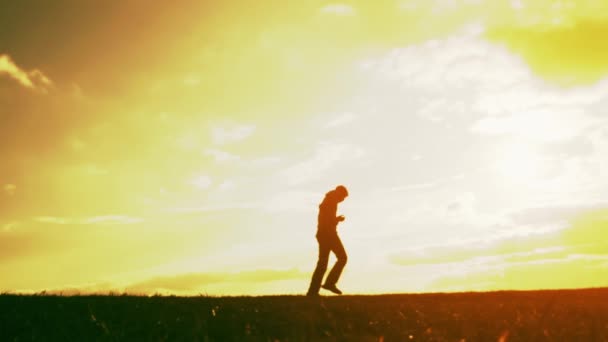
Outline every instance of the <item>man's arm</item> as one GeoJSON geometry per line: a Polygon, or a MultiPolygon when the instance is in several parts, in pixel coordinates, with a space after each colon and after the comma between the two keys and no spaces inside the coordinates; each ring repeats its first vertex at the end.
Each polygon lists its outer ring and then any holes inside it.
{"type": "Polygon", "coordinates": [[[320,210],[319,215],[319,223],[323,224],[327,224],[335,226],[340,222],[344,221],[345,217],[342,215],[336,216],[337,209],[337,205],[333,205],[333,206],[329,203],[323,202],[319,207],[320,210]]]}

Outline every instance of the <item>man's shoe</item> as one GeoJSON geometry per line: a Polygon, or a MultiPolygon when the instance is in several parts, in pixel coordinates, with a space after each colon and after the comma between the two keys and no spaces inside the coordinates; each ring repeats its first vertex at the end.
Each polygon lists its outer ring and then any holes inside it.
{"type": "Polygon", "coordinates": [[[337,288],[336,285],[321,285],[322,288],[332,292],[335,294],[341,295],[342,293],[342,291],[337,288]]]}
{"type": "Polygon", "coordinates": [[[317,293],[307,293],[306,296],[309,297],[315,298],[319,297],[319,294],[317,293]]]}

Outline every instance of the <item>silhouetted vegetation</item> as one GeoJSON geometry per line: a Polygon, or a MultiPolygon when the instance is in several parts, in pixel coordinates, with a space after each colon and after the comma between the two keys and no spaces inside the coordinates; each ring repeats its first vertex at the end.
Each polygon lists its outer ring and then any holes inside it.
{"type": "Polygon", "coordinates": [[[448,341],[604,341],[608,339],[608,288],[579,290],[437,294],[405,294],[370,296],[342,296],[311,298],[303,296],[231,297],[203,297],[71,296],[38,295],[32,296],[4,294],[0,296],[0,340],[5,341],[448,341]]]}

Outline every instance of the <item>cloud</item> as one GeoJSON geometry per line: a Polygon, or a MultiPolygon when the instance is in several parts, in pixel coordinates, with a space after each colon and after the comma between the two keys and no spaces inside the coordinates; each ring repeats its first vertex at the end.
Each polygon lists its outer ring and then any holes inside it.
{"type": "Polygon", "coordinates": [[[190,181],[190,183],[200,189],[206,189],[210,187],[213,183],[213,182],[209,176],[205,175],[200,175],[202,176],[197,176],[197,177],[190,181]]]}
{"type": "Polygon", "coordinates": [[[608,207],[608,202],[598,202],[596,203],[580,203],[556,205],[540,207],[527,208],[510,213],[509,216],[512,220],[514,224],[523,225],[539,225],[558,222],[566,222],[584,213],[589,212],[608,207]]]}
{"type": "Polygon", "coordinates": [[[229,179],[224,181],[218,185],[218,189],[221,191],[227,191],[231,190],[236,189],[237,186],[235,181],[229,179]]]}
{"type": "Polygon", "coordinates": [[[139,223],[144,221],[142,218],[126,216],[124,215],[106,215],[102,216],[97,216],[88,218],[81,221],[82,223],[87,224],[130,224],[139,223]]]}
{"type": "Polygon", "coordinates": [[[510,135],[535,141],[546,142],[563,142],[577,137],[601,123],[605,123],[606,119],[597,116],[592,108],[597,105],[608,101],[608,80],[591,86],[568,89],[558,89],[534,82],[507,87],[496,91],[482,93],[473,105],[475,110],[486,115],[471,126],[472,131],[483,134],[496,135],[510,135]]]}
{"type": "MultiPolygon", "coordinates": [[[[409,184],[391,187],[385,191],[389,192],[406,192],[419,191],[426,190],[448,185],[464,177],[463,173],[437,179],[428,182],[416,183],[409,184]]],[[[411,161],[418,161],[422,159],[422,157],[418,155],[411,156],[411,161]]]]}
{"type": "Polygon", "coordinates": [[[596,109],[608,102],[608,80],[587,86],[572,88],[559,88],[535,76],[523,59],[504,47],[485,40],[481,33],[465,28],[458,33],[445,39],[432,40],[421,44],[394,49],[383,56],[367,59],[360,64],[362,72],[368,75],[369,89],[374,89],[374,97],[391,97],[405,109],[415,112],[417,116],[439,124],[463,125],[469,122],[471,131],[478,134],[495,135],[510,135],[542,142],[564,141],[580,135],[590,128],[606,122],[605,118],[598,116],[596,109]],[[441,91],[440,99],[435,95],[441,91]]]}
{"type": "MultiPolygon", "coordinates": [[[[505,47],[487,40],[483,34],[471,28],[465,28],[451,36],[392,50],[361,61],[359,65],[360,88],[354,97],[360,110],[347,108],[357,114],[358,129],[366,131],[375,140],[367,142],[361,134],[351,137],[367,143],[370,159],[391,155],[391,161],[373,161],[386,172],[380,180],[387,179],[389,171],[398,170],[407,177],[409,183],[428,187],[447,172],[475,175],[480,182],[485,183],[485,189],[479,184],[469,184],[476,192],[489,196],[509,198],[503,202],[503,210],[515,204],[537,206],[566,197],[591,201],[607,183],[598,173],[605,167],[605,132],[608,118],[600,113],[608,104],[608,79],[593,84],[567,88],[558,86],[540,78],[521,57],[505,47]],[[423,177],[399,166],[407,165],[403,155],[424,154],[425,160],[412,169],[423,169],[428,173],[423,177]],[[425,150],[411,149],[414,144],[425,150]],[[426,139],[430,135],[442,139],[426,139]],[[381,138],[391,143],[381,144],[381,138]]],[[[498,204],[496,200],[487,200],[490,206],[498,204]]],[[[403,190],[416,190],[404,185],[403,190]]],[[[468,176],[462,183],[470,182],[468,176]]]]}
{"type": "Polygon", "coordinates": [[[205,292],[205,288],[210,285],[234,283],[243,285],[259,283],[265,283],[284,280],[303,279],[308,278],[309,274],[296,269],[284,270],[271,270],[264,269],[260,270],[245,271],[234,273],[192,273],[169,276],[161,276],[153,278],[127,286],[124,291],[135,293],[153,293],[157,292],[186,293],[196,293],[205,292]]]}
{"type": "Polygon", "coordinates": [[[271,198],[265,203],[263,208],[268,211],[273,212],[287,211],[294,212],[309,212],[311,208],[316,208],[319,200],[319,193],[311,191],[285,191],[277,194],[271,198]]]}
{"type": "Polygon", "coordinates": [[[506,135],[508,134],[534,140],[539,140],[543,142],[547,142],[562,141],[574,138],[591,125],[583,119],[584,114],[579,108],[568,112],[562,107],[535,109],[521,113],[514,113],[509,115],[484,117],[471,126],[471,130],[475,132],[492,135],[506,135]]]}
{"type": "Polygon", "coordinates": [[[238,125],[240,126],[228,127],[230,128],[222,127],[214,127],[212,130],[212,140],[214,144],[219,145],[223,145],[229,143],[241,141],[247,138],[253,134],[256,129],[256,125],[238,125]]]}
{"type": "Polygon", "coordinates": [[[204,154],[207,155],[212,156],[217,163],[227,162],[234,161],[238,161],[241,159],[240,156],[232,154],[228,152],[222,150],[209,148],[205,150],[204,154]]]}
{"type": "Polygon", "coordinates": [[[563,255],[566,247],[559,245],[559,240],[555,234],[541,234],[535,233],[516,236],[495,237],[491,239],[473,239],[466,241],[439,244],[409,249],[390,255],[389,259],[392,263],[403,266],[435,264],[478,262],[496,262],[515,257],[527,257],[528,260],[551,253],[556,253],[563,255]]]}
{"type": "Polygon", "coordinates": [[[42,223],[58,224],[61,225],[72,224],[76,221],[70,218],[57,217],[51,216],[40,216],[33,219],[36,221],[42,223]]]}
{"type": "MultiPolygon", "coordinates": [[[[125,167],[111,168],[113,177],[85,177],[86,182],[96,183],[97,187],[111,190],[122,189],[118,195],[95,191],[90,187],[74,187],[74,179],[54,166],[64,162],[63,151],[54,152],[54,148],[48,148],[58,158],[44,158],[54,170],[40,169],[33,164],[32,170],[38,170],[42,177],[28,177],[41,180],[31,184],[22,184],[18,179],[6,178],[19,186],[17,199],[22,197],[22,192],[36,189],[36,183],[51,185],[53,191],[42,191],[23,200],[23,207],[42,208],[43,201],[66,211],[48,209],[54,216],[80,208],[105,206],[102,202],[120,198],[125,200],[115,204],[129,207],[134,195],[138,197],[151,195],[153,204],[145,208],[151,212],[160,208],[178,207],[178,210],[200,212],[192,215],[166,215],[183,221],[184,229],[210,230],[201,235],[201,240],[211,239],[218,234],[232,235],[239,230],[258,230],[262,228],[272,231],[280,228],[274,215],[269,215],[272,219],[268,221],[262,208],[270,199],[270,209],[291,210],[308,206],[313,212],[323,192],[312,195],[285,188],[283,183],[315,189],[325,189],[313,181],[328,183],[340,177],[357,180],[346,185],[363,188],[363,192],[353,190],[352,200],[345,203],[345,209],[358,198],[361,204],[349,218],[348,224],[359,224],[358,230],[345,231],[345,237],[350,238],[363,231],[371,235],[382,233],[388,216],[406,214],[399,218],[401,233],[394,229],[383,242],[393,243],[391,237],[398,234],[412,239],[399,242],[404,246],[416,245],[421,237],[443,242],[456,235],[471,235],[473,231],[485,227],[484,235],[492,235],[502,216],[491,211],[507,210],[511,204],[527,206],[512,198],[502,199],[510,196],[492,187],[501,185],[501,180],[489,179],[486,174],[477,173],[472,175],[467,172],[485,162],[482,151],[491,154],[494,141],[511,136],[516,138],[523,135],[535,140],[537,133],[512,126],[524,124],[523,117],[528,114],[535,120],[531,126],[541,130],[545,124],[548,132],[539,134],[541,141],[561,145],[563,139],[574,141],[594,125],[594,121],[576,121],[576,116],[587,117],[589,106],[598,106],[594,119],[601,119],[602,112],[601,100],[592,97],[606,91],[599,86],[588,98],[589,87],[585,87],[576,92],[571,89],[563,92],[542,82],[536,83],[525,63],[509,50],[483,40],[483,33],[472,34],[473,30],[457,36],[393,50],[394,58],[387,58],[376,65],[385,72],[383,80],[371,85],[380,85],[369,99],[369,104],[382,108],[364,118],[356,107],[336,110],[338,102],[359,102],[360,97],[347,94],[346,99],[329,97],[319,106],[327,105],[331,108],[314,108],[313,113],[337,113],[337,117],[322,122],[330,127],[324,130],[322,124],[312,128],[304,123],[295,130],[268,129],[268,136],[262,134],[251,125],[232,124],[219,125],[212,129],[205,123],[210,117],[192,114],[200,112],[223,114],[231,112],[237,117],[248,116],[239,112],[242,103],[233,101],[226,105],[217,105],[202,109],[201,105],[207,106],[205,100],[201,103],[200,92],[193,92],[193,98],[183,93],[184,87],[178,83],[180,97],[152,100],[149,104],[131,103],[120,109],[121,103],[96,106],[93,101],[90,107],[104,120],[109,120],[113,126],[106,132],[96,133],[109,148],[100,151],[94,136],[74,127],[70,132],[81,132],[84,136],[80,136],[86,143],[83,150],[88,153],[69,154],[69,158],[84,158],[92,153],[106,156],[115,161],[130,159],[125,167]],[[177,133],[169,131],[188,127],[193,134],[179,141],[187,149],[192,149],[191,153],[169,153],[164,143],[177,133]],[[280,149],[285,152],[275,159],[267,159],[268,163],[258,168],[250,167],[248,157],[257,151],[261,152],[258,156],[268,153],[280,153],[269,149],[280,149]],[[208,206],[202,201],[201,192],[183,189],[184,183],[201,174],[200,170],[209,175],[205,178],[193,180],[202,188],[209,189],[208,206]],[[386,196],[395,204],[389,207],[383,207],[384,202],[373,203],[376,198],[365,197],[370,193],[369,189],[379,189],[383,188],[396,190],[386,196]],[[226,201],[216,201],[214,190],[225,187],[230,188],[232,183],[221,183],[225,178],[234,179],[240,189],[224,194],[226,201]],[[160,110],[176,111],[170,118],[165,117],[162,122],[146,117],[146,113],[156,113],[160,110]],[[468,175],[463,182],[440,182],[443,176],[462,173],[468,175]],[[130,146],[137,150],[137,158],[122,158],[124,150],[130,146]],[[127,140],[112,144],[121,147],[112,151],[107,138],[122,137],[127,140]],[[551,121],[550,110],[567,108],[570,112],[556,115],[556,121],[551,121]],[[219,224],[199,224],[203,217],[218,217],[219,224]],[[370,218],[368,226],[361,225],[354,215],[366,215],[370,218]],[[115,122],[113,118],[106,115],[111,112],[119,116],[128,113],[128,119],[115,122]],[[411,164],[411,155],[423,155],[424,159],[411,164]],[[249,144],[248,138],[254,134],[262,140],[249,144]],[[62,204],[52,204],[50,198],[65,198],[62,204]],[[93,194],[94,201],[84,201],[83,193],[93,194]],[[248,220],[250,212],[263,217],[259,220],[248,220]],[[156,196],[158,187],[169,189],[165,194],[156,196]],[[174,108],[169,108],[175,98],[180,98],[180,103],[174,108]],[[321,147],[314,144],[329,139],[334,139],[321,147]],[[274,171],[287,166],[292,166],[278,175],[274,171]],[[236,217],[229,223],[220,222],[228,217],[236,217]],[[231,147],[241,147],[246,150],[237,152],[231,147]],[[255,208],[244,214],[242,208],[255,208]],[[143,137],[135,136],[129,133],[139,132],[143,137]],[[145,173],[143,178],[141,170],[156,170],[145,173]],[[409,71],[410,64],[419,69],[409,71]],[[61,196],[67,191],[74,196],[61,196]],[[208,212],[216,210],[226,210],[220,213],[208,212]],[[242,144],[223,146],[234,142],[242,144]],[[118,186],[105,186],[117,182],[118,186]],[[364,157],[354,161],[357,155],[364,157]],[[241,158],[242,162],[230,162],[241,158]],[[174,187],[171,182],[181,183],[174,187]],[[120,122],[129,122],[126,127],[120,122]],[[53,172],[52,177],[44,175],[53,172]],[[307,153],[304,157],[298,152],[307,153]],[[274,145],[267,142],[279,142],[274,145]],[[159,156],[163,161],[155,160],[159,156]],[[268,227],[261,227],[269,222],[268,227]],[[134,138],[138,143],[133,144],[134,138]]],[[[332,45],[333,40],[322,40],[314,39],[317,33],[296,27],[286,29],[280,27],[276,30],[279,36],[290,39],[296,36],[302,36],[296,41],[277,45],[295,55],[309,50],[313,55],[319,46],[332,45]]],[[[353,26],[352,32],[366,31],[363,36],[356,34],[341,44],[356,45],[359,38],[372,40],[380,36],[378,28],[371,27],[367,30],[368,21],[374,26],[384,27],[385,32],[398,31],[407,36],[408,30],[394,30],[400,27],[391,19],[384,20],[382,11],[374,9],[377,16],[358,22],[364,26],[353,26]]],[[[135,222],[132,218],[110,215],[89,218],[88,223],[108,224],[135,222]]],[[[52,224],[82,223],[84,219],[51,216],[44,218],[49,224],[40,225],[53,229],[62,228],[52,224]]],[[[262,113],[268,122],[277,121],[280,110],[270,108],[267,112],[244,104],[245,112],[262,113]]],[[[519,223],[529,231],[537,225],[552,224],[556,221],[547,217],[548,222],[537,222],[526,214],[519,223]]],[[[605,167],[598,167],[590,162],[576,164],[599,173],[595,178],[575,177],[581,180],[587,179],[590,183],[601,178],[605,167]]],[[[275,58],[267,58],[274,53],[266,50],[260,54],[267,62],[253,74],[263,74],[275,62],[275,58]]],[[[340,15],[335,7],[319,22],[332,21],[355,23],[354,18],[337,18],[332,15],[340,15]]],[[[258,79],[247,72],[254,63],[246,62],[245,67],[237,66],[235,74],[246,75],[253,85],[258,79]]],[[[407,39],[397,39],[389,32],[393,38],[380,38],[378,46],[374,44],[373,53],[390,41],[407,41],[407,39]]],[[[167,224],[158,224],[147,221],[145,226],[164,229],[171,224],[171,219],[166,219],[167,224]]],[[[288,101],[296,111],[306,111],[307,106],[293,106],[297,100],[288,101]]],[[[219,59],[223,59],[224,53],[213,46],[203,48],[220,54],[219,59]]],[[[563,196],[571,195],[563,187],[553,186],[563,196]]],[[[225,53],[247,61],[251,59],[244,55],[225,53]]],[[[580,157],[579,149],[567,147],[572,154],[580,157]]],[[[320,56],[303,60],[315,62],[328,56],[320,56]]],[[[601,196],[605,189],[597,187],[594,196],[601,196]]],[[[45,115],[57,122],[70,122],[70,120],[56,120],[56,115],[45,115]]],[[[248,262],[259,264],[256,260],[268,257],[256,254],[256,259],[248,262]]],[[[224,249],[233,242],[223,242],[217,247],[224,249]]],[[[527,191],[526,196],[531,197],[547,193],[538,191],[538,195],[527,191]]],[[[351,73],[341,74],[347,76],[342,81],[348,84],[351,73]]],[[[226,84],[232,84],[235,79],[223,78],[226,84]]],[[[320,6],[314,4],[313,15],[317,14],[320,6]]],[[[340,70],[350,65],[346,61],[339,66],[340,70]]],[[[364,251],[359,254],[373,257],[373,253],[364,251]]],[[[100,76],[88,75],[92,83],[100,76]]],[[[53,114],[64,111],[63,106],[59,106],[53,114]]],[[[303,224],[298,215],[293,224],[303,224]]],[[[47,106],[41,105],[40,113],[44,114],[47,106]]],[[[76,140],[73,149],[82,150],[76,140]]],[[[305,84],[315,86],[306,76],[305,84]]],[[[45,123],[35,125],[45,131],[45,123]]],[[[91,173],[101,173],[99,169],[91,168],[91,173]]],[[[245,93],[259,95],[254,87],[252,91],[245,93]]],[[[247,102],[250,96],[237,96],[247,102]]],[[[200,254],[211,253],[205,249],[200,249],[200,254]]],[[[85,115],[81,119],[87,117],[87,121],[97,119],[85,115]]],[[[302,215],[302,217],[314,219],[314,215],[302,215]]],[[[333,70],[326,75],[330,78],[335,74],[333,70]]],[[[360,53],[349,50],[349,56],[360,53]]],[[[222,63],[229,68],[235,63],[222,63]]],[[[276,95],[267,98],[276,102],[276,95]]],[[[264,102],[266,97],[254,96],[264,102]]],[[[219,95],[224,90],[215,87],[219,95]]],[[[580,189],[579,183],[575,183],[574,189],[580,189]]],[[[487,256],[483,250],[477,256],[487,256]]],[[[182,81],[183,72],[176,76],[182,81]]],[[[117,212],[112,209],[98,212],[117,212]]],[[[149,237],[141,240],[146,241],[154,240],[149,237]]],[[[143,80],[135,78],[134,82],[138,83],[143,80]]],[[[501,158],[495,155],[487,159],[501,158]]],[[[33,134],[18,134],[25,137],[33,134]]],[[[221,96],[210,96],[222,100],[221,96]]],[[[72,110],[77,113],[88,111],[72,110]]],[[[254,55],[254,62],[260,61],[254,55]]],[[[300,121],[288,119],[291,123],[300,121]]],[[[287,92],[291,87],[283,87],[287,92]]],[[[368,69],[372,75],[375,70],[368,69]]],[[[299,115],[290,111],[290,115],[299,115]]],[[[207,85],[207,80],[200,85],[207,85]]],[[[375,74],[371,77],[381,78],[375,74]]],[[[192,79],[194,85],[198,80],[192,79]]],[[[186,66],[179,69],[190,69],[186,66]]],[[[22,88],[16,84],[14,88],[22,88]]],[[[287,214],[280,211],[279,215],[287,214]]],[[[419,21],[425,21],[423,16],[419,21]]],[[[172,92],[168,89],[162,92],[172,92]]],[[[11,144],[17,146],[25,144],[11,144]]]]}
{"type": "Polygon", "coordinates": [[[471,267],[468,271],[458,268],[452,274],[441,276],[427,287],[431,291],[466,291],[475,290],[482,291],[504,289],[515,290],[581,288],[603,286],[608,285],[606,281],[608,274],[608,256],[581,256],[571,255],[564,257],[557,257],[525,262],[510,262],[498,264],[490,267],[471,267]]]}
{"type": "Polygon", "coordinates": [[[515,10],[520,10],[524,9],[525,6],[522,0],[512,0],[510,1],[511,7],[515,10]]]}
{"type": "Polygon", "coordinates": [[[353,121],[356,117],[353,113],[349,112],[345,112],[327,121],[327,123],[323,126],[326,128],[332,128],[337,127],[348,124],[349,123],[353,121]]]}
{"type": "Polygon", "coordinates": [[[103,224],[131,224],[143,222],[143,218],[129,216],[127,215],[104,215],[100,216],[96,216],[84,218],[63,217],[49,216],[43,216],[35,217],[34,221],[41,223],[53,224],[60,225],[80,225],[103,224]]]}
{"type": "MultiPolygon", "coordinates": [[[[394,192],[382,192],[381,197],[366,205],[382,213],[384,225],[375,232],[383,230],[387,233],[409,239],[408,236],[414,236],[417,241],[414,245],[423,246],[427,245],[432,246],[441,241],[440,245],[458,243],[465,243],[461,241],[491,240],[502,236],[501,231],[510,221],[499,211],[487,210],[476,194],[470,191],[457,193],[449,187],[437,188],[431,183],[425,189],[426,184],[421,184],[424,190],[418,189],[406,189],[394,192]]],[[[377,217],[371,223],[377,222],[377,217]]]]}
{"type": "Polygon", "coordinates": [[[470,121],[486,114],[469,110],[479,97],[487,93],[500,92],[519,83],[527,83],[533,80],[529,70],[523,61],[501,46],[484,41],[481,32],[473,27],[466,27],[448,38],[432,40],[419,44],[394,49],[382,56],[366,59],[359,64],[361,72],[366,76],[366,91],[380,98],[389,97],[421,118],[437,123],[470,121]],[[436,96],[441,92],[441,98],[436,96]]]}
{"type": "MultiPolygon", "coordinates": [[[[504,230],[501,235],[490,239],[474,239],[459,242],[438,244],[409,249],[390,255],[390,261],[395,264],[405,266],[449,264],[455,270],[476,274],[482,278],[492,278],[492,288],[508,288],[513,285],[520,286],[543,287],[548,285],[541,277],[551,278],[551,274],[558,268],[550,265],[573,264],[587,267],[598,262],[606,263],[608,256],[606,252],[608,245],[604,237],[608,222],[608,211],[602,209],[587,212],[571,211],[576,213],[575,218],[570,217],[570,223],[562,229],[510,230],[504,230]],[[494,272],[518,274],[531,269],[537,270],[541,276],[534,277],[536,284],[529,284],[525,281],[518,282],[515,278],[510,280],[514,282],[508,286],[494,278],[494,272]],[[542,265],[549,265],[546,269],[542,265]]],[[[533,227],[541,227],[560,219],[565,214],[555,208],[533,215],[528,210],[520,214],[527,219],[518,219],[514,227],[521,226],[521,221],[532,222],[533,227]],[[557,217],[549,218],[551,212],[557,212],[557,217]]],[[[459,281],[464,288],[472,283],[470,277],[462,278],[447,275],[447,279],[454,278],[451,284],[456,285],[459,281]]],[[[554,283],[547,287],[556,287],[565,286],[564,284],[554,283]]]]}
{"type": "Polygon", "coordinates": [[[353,7],[349,5],[343,4],[328,4],[320,9],[321,14],[328,14],[340,16],[352,16],[356,15],[356,9],[353,7]]]}
{"type": "Polygon", "coordinates": [[[388,191],[393,192],[400,192],[419,191],[425,190],[436,187],[439,184],[436,182],[424,182],[426,183],[421,183],[409,184],[390,188],[388,191]]]}
{"type": "Polygon", "coordinates": [[[588,244],[603,243],[596,238],[603,235],[602,228],[608,220],[607,212],[608,202],[600,201],[593,203],[586,201],[580,202],[568,202],[563,204],[540,207],[525,208],[504,213],[505,218],[498,233],[490,239],[465,241],[465,245],[470,243],[482,248],[501,249],[509,250],[513,247],[518,250],[521,246],[525,250],[550,247],[556,245],[562,245],[567,248],[573,248],[579,251],[588,244]],[[522,243],[520,239],[529,240],[529,242],[522,243]]]}
{"type": "Polygon", "coordinates": [[[312,156],[306,160],[295,164],[280,172],[280,176],[290,185],[296,185],[316,180],[322,177],[331,168],[337,164],[346,162],[363,157],[366,153],[362,148],[352,145],[343,143],[327,142],[318,145],[316,150],[312,156]]]}
{"type": "Polygon", "coordinates": [[[16,65],[9,55],[4,54],[0,56],[0,75],[5,74],[17,81],[21,85],[29,89],[36,90],[45,93],[49,90],[53,83],[46,75],[37,69],[27,72],[16,65]]]}
{"type": "Polygon", "coordinates": [[[200,138],[195,134],[190,132],[189,132],[182,135],[175,139],[175,145],[182,149],[187,151],[190,150],[194,150],[198,148],[201,144],[200,138]]]}
{"type": "Polygon", "coordinates": [[[205,213],[209,212],[230,211],[238,209],[255,209],[260,207],[259,203],[247,202],[233,202],[231,203],[215,204],[211,205],[195,206],[190,206],[172,207],[165,210],[166,212],[173,213],[205,213]]]}
{"type": "MultiPolygon", "coordinates": [[[[454,239],[405,249],[389,254],[390,262],[403,266],[455,264],[464,267],[471,264],[495,267],[509,263],[533,263],[547,260],[571,258],[577,255],[590,256],[605,254],[607,244],[603,236],[608,222],[608,214],[604,208],[608,207],[608,203],[598,203],[594,205],[565,205],[549,207],[530,208],[508,213],[503,223],[497,227],[492,235],[454,239]]],[[[475,224],[479,219],[472,217],[468,224],[475,224]]],[[[465,209],[463,218],[470,216],[470,210],[465,209]]],[[[461,204],[454,208],[458,211],[464,211],[461,204]]],[[[489,230],[487,225],[484,230],[489,230]]]]}

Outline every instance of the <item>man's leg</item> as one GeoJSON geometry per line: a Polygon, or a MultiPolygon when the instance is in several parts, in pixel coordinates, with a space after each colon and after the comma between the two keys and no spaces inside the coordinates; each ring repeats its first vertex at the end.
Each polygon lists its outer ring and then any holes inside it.
{"type": "Polygon", "coordinates": [[[340,276],[347,261],[347,255],[345,251],[344,247],[339,237],[337,235],[332,241],[330,248],[332,252],[336,255],[337,259],[328,276],[325,281],[323,287],[328,289],[335,288],[340,276]]]}
{"type": "Polygon", "coordinates": [[[311,296],[318,295],[321,285],[322,280],[327,269],[328,261],[329,260],[330,246],[327,242],[322,239],[317,238],[319,246],[319,251],[317,264],[311,280],[307,295],[311,296]]]}

